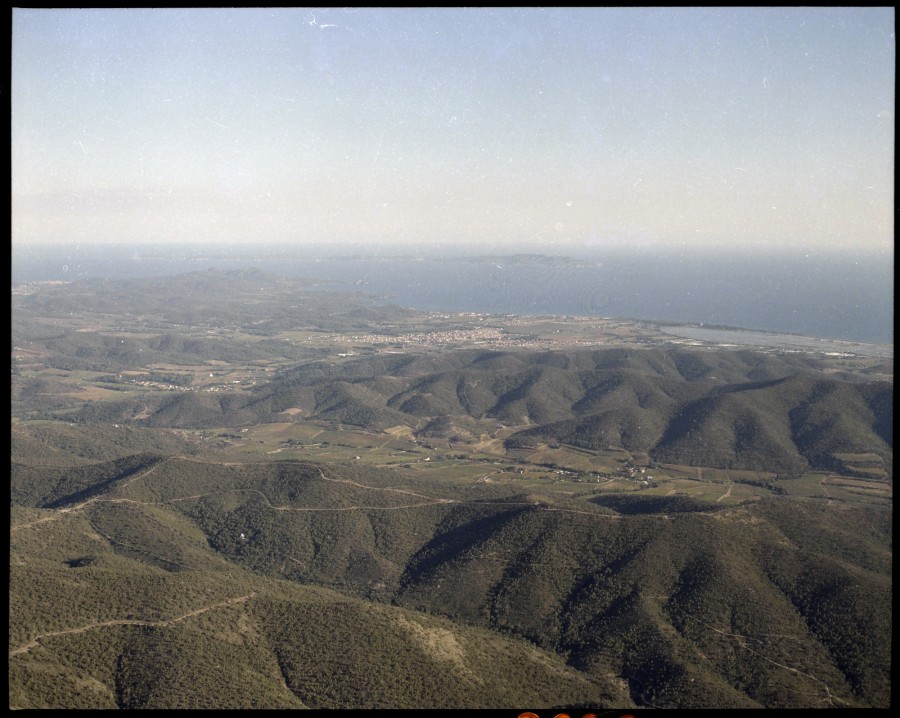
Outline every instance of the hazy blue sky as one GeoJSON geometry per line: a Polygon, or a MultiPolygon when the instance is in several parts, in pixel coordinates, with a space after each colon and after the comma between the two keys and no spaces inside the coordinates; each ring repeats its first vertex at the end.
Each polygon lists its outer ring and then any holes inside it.
{"type": "Polygon", "coordinates": [[[13,243],[115,241],[193,241],[406,243],[469,242],[577,246],[673,245],[891,249],[893,245],[893,184],[895,80],[894,9],[886,8],[528,9],[256,9],[14,10],[11,78],[13,243]]]}

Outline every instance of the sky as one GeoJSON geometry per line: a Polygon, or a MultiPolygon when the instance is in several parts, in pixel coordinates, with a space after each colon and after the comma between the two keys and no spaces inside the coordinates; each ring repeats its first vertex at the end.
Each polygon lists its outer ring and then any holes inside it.
{"type": "Polygon", "coordinates": [[[895,48],[894,8],[780,8],[270,9],[13,9],[11,96],[12,246],[55,243],[317,243],[363,247],[451,244],[515,248],[669,247],[893,251],[895,48]]]}

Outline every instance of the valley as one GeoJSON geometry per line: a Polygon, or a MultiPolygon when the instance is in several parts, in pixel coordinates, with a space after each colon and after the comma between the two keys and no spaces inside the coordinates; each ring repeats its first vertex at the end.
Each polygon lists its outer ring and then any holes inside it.
{"type": "Polygon", "coordinates": [[[210,271],[165,278],[34,284],[13,287],[11,386],[10,706],[16,708],[166,707],[171,708],[538,708],[887,707],[890,701],[893,350],[822,341],[771,341],[755,332],[744,347],[672,333],[672,327],[622,318],[525,316],[415,311],[254,270],[210,271]]]}

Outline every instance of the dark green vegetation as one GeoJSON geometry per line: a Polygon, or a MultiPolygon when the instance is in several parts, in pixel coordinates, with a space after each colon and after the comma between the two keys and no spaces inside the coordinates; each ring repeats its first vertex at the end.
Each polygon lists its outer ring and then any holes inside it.
{"type": "Polygon", "coordinates": [[[10,707],[381,708],[887,707],[890,703],[892,599],[892,365],[884,360],[660,345],[642,332],[606,335],[607,345],[524,350],[514,340],[540,330],[495,319],[428,316],[376,306],[364,298],[337,297],[257,272],[210,272],[164,280],[56,285],[14,293],[12,404],[9,689],[10,707]],[[486,348],[482,332],[489,326],[506,338],[486,348]]]}

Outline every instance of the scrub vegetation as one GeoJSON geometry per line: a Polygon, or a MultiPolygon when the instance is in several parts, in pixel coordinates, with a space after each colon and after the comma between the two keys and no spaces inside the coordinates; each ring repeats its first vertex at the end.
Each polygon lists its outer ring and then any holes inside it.
{"type": "Polygon", "coordinates": [[[892,363],[883,359],[678,343],[647,324],[617,320],[435,315],[381,305],[370,297],[336,295],[260,271],[194,273],[173,278],[22,286],[13,295],[9,661],[9,702],[11,708],[593,708],[887,708],[891,699],[892,553],[892,363]]]}

